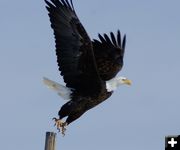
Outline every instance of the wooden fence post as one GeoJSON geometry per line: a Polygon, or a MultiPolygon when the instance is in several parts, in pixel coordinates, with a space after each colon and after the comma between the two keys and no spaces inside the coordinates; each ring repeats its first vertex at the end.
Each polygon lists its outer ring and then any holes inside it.
{"type": "Polygon", "coordinates": [[[56,133],[52,132],[46,132],[45,146],[45,150],[55,150],[55,145],[56,137],[56,133]]]}

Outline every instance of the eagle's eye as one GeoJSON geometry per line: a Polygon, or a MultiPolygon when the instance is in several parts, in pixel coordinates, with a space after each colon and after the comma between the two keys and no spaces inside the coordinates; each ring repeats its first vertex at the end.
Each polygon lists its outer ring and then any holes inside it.
{"type": "Polygon", "coordinates": [[[126,81],[126,78],[123,78],[122,81],[126,81]]]}

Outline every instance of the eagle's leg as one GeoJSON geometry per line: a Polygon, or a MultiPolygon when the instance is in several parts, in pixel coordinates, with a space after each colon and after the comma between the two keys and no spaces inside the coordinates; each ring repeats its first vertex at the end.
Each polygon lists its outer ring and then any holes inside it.
{"type": "Polygon", "coordinates": [[[53,119],[55,122],[54,126],[56,126],[58,131],[62,133],[63,136],[65,136],[65,134],[66,128],[65,128],[67,125],[67,123],[62,121],[61,119],[53,118],[53,119]]]}

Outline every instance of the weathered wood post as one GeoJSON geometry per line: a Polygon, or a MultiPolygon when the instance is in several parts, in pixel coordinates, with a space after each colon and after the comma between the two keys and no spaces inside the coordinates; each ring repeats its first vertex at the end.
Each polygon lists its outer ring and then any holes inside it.
{"type": "Polygon", "coordinates": [[[55,145],[56,137],[56,133],[52,132],[46,132],[45,146],[45,150],[55,150],[55,145]]]}

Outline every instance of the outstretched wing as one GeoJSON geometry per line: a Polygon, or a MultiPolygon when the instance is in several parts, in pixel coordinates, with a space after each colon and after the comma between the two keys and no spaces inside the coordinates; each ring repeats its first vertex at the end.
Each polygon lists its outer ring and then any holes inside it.
{"type": "Polygon", "coordinates": [[[57,61],[58,65],[67,87],[73,88],[75,90],[85,94],[90,94],[98,91],[101,87],[101,81],[98,75],[96,67],[94,55],[91,41],[89,37],[84,28],[80,22],[76,14],[71,0],[71,3],[68,2],[68,0],[51,0],[51,2],[45,0],[47,7],[46,7],[49,12],[49,15],[51,23],[51,27],[53,28],[55,37],[57,61]]]}
{"type": "Polygon", "coordinates": [[[106,34],[103,36],[99,34],[99,40],[94,39],[92,43],[93,43],[93,48],[96,61],[97,65],[97,68],[99,72],[99,74],[103,81],[104,80],[109,80],[116,76],[117,73],[122,69],[123,65],[123,60],[125,48],[126,42],[126,35],[123,36],[123,40],[121,40],[121,35],[119,30],[118,30],[116,38],[115,36],[111,31],[110,36],[110,37],[106,34]]]}

